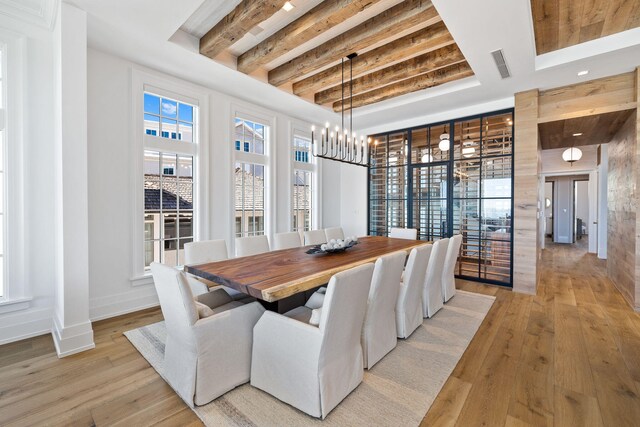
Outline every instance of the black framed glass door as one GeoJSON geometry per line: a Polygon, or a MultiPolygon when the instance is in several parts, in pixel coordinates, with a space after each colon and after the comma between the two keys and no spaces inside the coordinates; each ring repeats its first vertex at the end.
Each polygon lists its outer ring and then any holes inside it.
{"type": "Polygon", "coordinates": [[[431,241],[443,238],[448,236],[448,176],[449,164],[439,164],[441,165],[420,166],[412,168],[413,186],[413,195],[412,228],[417,228],[419,239],[431,241]]]}
{"type": "Polygon", "coordinates": [[[456,271],[458,277],[510,286],[512,281],[513,236],[512,232],[513,206],[513,109],[372,136],[375,141],[369,173],[369,235],[387,235],[391,227],[417,228],[419,239],[431,241],[458,234],[464,236],[456,271]]]}

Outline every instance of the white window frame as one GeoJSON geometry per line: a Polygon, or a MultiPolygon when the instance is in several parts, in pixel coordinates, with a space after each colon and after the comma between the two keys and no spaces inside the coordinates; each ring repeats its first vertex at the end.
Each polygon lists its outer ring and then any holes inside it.
{"type": "Polygon", "coordinates": [[[3,240],[3,276],[2,280],[3,292],[0,301],[0,313],[14,311],[29,308],[32,297],[25,266],[26,259],[24,210],[24,173],[25,169],[24,158],[24,107],[23,100],[26,95],[23,84],[26,40],[23,35],[2,29],[0,33],[0,48],[2,52],[2,105],[0,105],[0,125],[4,130],[4,136],[2,157],[4,162],[3,169],[4,179],[3,183],[4,205],[3,222],[0,226],[4,227],[3,240]]]}
{"type": "Polygon", "coordinates": [[[275,229],[276,213],[276,202],[275,175],[276,163],[275,159],[276,137],[276,117],[263,110],[251,106],[238,104],[231,104],[230,137],[228,143],[231,150],[231,176],[230,182],[231,190],[230,194],[231,202],[229,207],[232,244],[232,251],[235,252],[235,240],[236,236],[235,223],[235,166],[236,162],[254,163],[265,167],[265,191],[264,210],[265,214],[264,227],[264,235],[271,237],[275,229]],[[235,122],[236,118],[244,119],[268,127],[268,132],[265,132],[264,155],[244,152],[241,143],[241,150],[235,150],[235,122]]]}
{"type": "Polygon", "coordinates": [[[193,214],[194,240],[208,239],[209,233],[209,170],[208,166],[209,140],[209,98],[207,89],[187,82],[133,68],[131,78],[131,119],[132,175],[131,184],[133,189],[132,214],[132,265],[131,282],[134,287],[152,283],[151,273],[144,269],[144,151],[148,150],[189,156],[193,156],[193,214]],[[196,106],[198,114],[194,111],[194,122],[193,143],[144,134],[144,95],[145,91],[151,93],[196,106]]]}
{"type": "Polygon", "coordinates": [[[287,221],[289,230],[293,230],[293,211],[294,201],[293,178],[296,170],[307,171],[312,172],[312,208],[311,229],[318,229],[322,228],[321,207],[321,196],[322,192],[321,183],[321,163],[318,158],[313,156],[313,144],[311,147],[311,151],[309,155],[309,163],[295,161],[293,153],[294,143],[294,139],[296,135],[311,140],[311,124],[299,121],[291,121],[289,129],[288,144],[288,148],[289,158],[288,163],[289,167],[288,182],[291,183],[289,190],[288,213],[288,217],[287,221]]]}

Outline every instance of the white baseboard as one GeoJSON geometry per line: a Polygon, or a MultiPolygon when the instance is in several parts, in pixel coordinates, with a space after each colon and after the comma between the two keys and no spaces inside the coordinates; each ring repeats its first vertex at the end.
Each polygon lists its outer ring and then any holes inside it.
{"type": "Polygon", "coordinates": [[[129,292],[112,295],[104,297],[96,298],[90,300],[90,317],[91,321],[97,321],[153,307],[159,306],[159,301],[154,287],[149,287],[146,289],[137,289],[129,292]]]}
{"type": "Polygon", "coordinates": [[[2,316],[0,323],[0,345],[9,343],[41,335],[47,334],[51,332],[52,315],[52,311],[51,307],[45,307],[43,308],[31,308],[23,311],[2,316]]]}
{"type": "Polygon", "coordinates": [[[74,354],[87,350],[95,348],[95,344],[93,340],[93,329],[90,321],[83,322],[78,324],[68,326],[63,328],[57,316],[53,315],[53,321],[52,334],[55,347],[59,358],[65,357],[74,354]]]}

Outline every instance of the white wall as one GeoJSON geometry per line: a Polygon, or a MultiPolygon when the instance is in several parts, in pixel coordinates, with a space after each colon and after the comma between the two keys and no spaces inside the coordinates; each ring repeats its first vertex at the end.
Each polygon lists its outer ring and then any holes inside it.
{"type": "Polygon", "coordinates": [[[342,165],[341,170],[341,182],[340,186],[341,202],[340,210],[341,214],[340,220],[346,236],[363,236],[367,235],[367,178],[368,168],[349,165],[342,165]]]}
{"type": "MultiPolygon", "coordinates": [[[[19,95],[22,106],[22,141],[25,161],[23,166],[24,198],[24,271],[20,286],[24,285],[26,301],[18,306],[0,304],[0,344],[49,332],[51,328],[55,273],[55,233],[54,212],[55,178],[53,164],[54,153],[52,139],[54,132],[54,49],[53,34],[49,28],[29,23],[0,14],[0,29],[24,38],[24,52],[23,59],[25,66],[22,76],[24,93],[19,95]],[[20,310],[11,311],[19,306],[20,310]]],[[[15,110],[7,114],[17,114],[15,110]]],[[[19,284],[14,282],[8,286],[19,284]]]]}
{"type": "Polygon", "coordinates": [[[608,218],[608,208],[607,204],[608,198],[608,157],[607,144],[601,144],[601,161],[599,166],[598,164],[598,186],[597,190],[598,194],[598,220],[597,229],[598,239],[597,256],[601,259],[607,259],[608,218]]]}
{"type": "Polygon", "coordinates": [[[568,163],[562,159],[562,154],[567,148],[543,150],[541,155],[542,173],[547,175],[556,174],[576,174],[587,173],[596,169],[597,153],[597,145],[589,145],[579,147],[583,154],[580,160],[572,164],[568,163]]]}

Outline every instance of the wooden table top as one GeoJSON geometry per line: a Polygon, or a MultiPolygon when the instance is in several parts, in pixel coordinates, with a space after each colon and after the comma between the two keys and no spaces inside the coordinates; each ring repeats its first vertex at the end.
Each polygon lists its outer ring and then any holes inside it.
{"type": "Polygon", "coordinates": [[[428,243],[424,241],[399,239],[376,236],[359,237],[359,243],[343,253],[311,255],[305,253],[311,246],[273,251],[262,254],[197,265],[185,266],[185,272],[237,290],[264,301],[273,302],[327,283],[334,274],[375,260],[381,256],[398,251],[408,252],[413,248],[428,243]]]}

